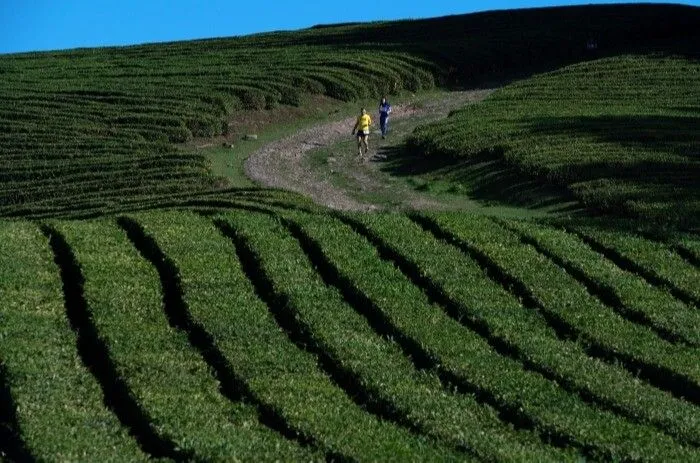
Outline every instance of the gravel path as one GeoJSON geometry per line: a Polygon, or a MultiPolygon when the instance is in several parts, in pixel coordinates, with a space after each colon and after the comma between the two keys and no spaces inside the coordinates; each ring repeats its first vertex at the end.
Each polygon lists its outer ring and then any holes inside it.
{"type": "MultiPolygon", "coordinates": [[[[331,122],[310,127],[286,138],[267,144],[252,154],[245,162],[245,172],[253,180],[267,187],[284,189],[300,193],[312,198],[314,202],[337,210],[371,210],[378,209],[375,205],[358,201],[350,197],[345,191],[326,181],[318,180],[303,164],[303,158],[309,151],[322,146],[328,146],[344,138],[348,138],[357,116],[352,116],[340,121],[331,122]]],[[[445,116],[451,111],[460,107],[469,102],[479,101],[486,97],[493,90],[475,90],[473,91],[452,92],[432,101],[418,105],[410,103],[393,107],[392,120],[423,116],[445,116]]]]}

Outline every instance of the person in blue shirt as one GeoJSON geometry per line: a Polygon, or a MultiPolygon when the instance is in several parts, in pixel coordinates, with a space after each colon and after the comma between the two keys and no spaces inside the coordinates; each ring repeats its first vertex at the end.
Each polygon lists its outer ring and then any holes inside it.
{"type": "Polygon", "coordinates": [[[379,112],[380,126],[382,135],[382,139],[385,139],[386,135],[388,131],[388,117],[392,110],[391,106],[385,96],[381,100],[379,107],[379,112]]]}

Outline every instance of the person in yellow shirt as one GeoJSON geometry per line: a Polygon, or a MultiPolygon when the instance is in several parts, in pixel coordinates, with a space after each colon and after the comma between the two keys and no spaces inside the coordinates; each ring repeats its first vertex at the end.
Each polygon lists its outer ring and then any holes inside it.
{"type": "Polygon", "coordinates": [[[357,134],[358,147],[359,157],[363,159],[363,154],[362,147],[364,144],[364,154],[368,153],[369,148],[368,144],[368,140],[370,129],[371,124],[372,126],[372,121],[365,108],[362,108],[360,116],[358,117],[352,132],[353,135],[357,134]]]}

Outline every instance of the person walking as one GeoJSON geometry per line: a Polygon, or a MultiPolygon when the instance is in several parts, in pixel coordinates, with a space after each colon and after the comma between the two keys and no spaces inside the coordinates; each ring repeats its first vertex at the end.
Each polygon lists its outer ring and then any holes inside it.
{"type": "Polygon", "coordinates": [[[379,107],[379,114],[380,126],[382,135],[382,139],[385,139],[388,131],[388,121],[389,115],[392,111],[391,106],[387,100],[385,95],[381,100],[379,107]]]}
{"type": "Polygon", "coordinates": [[[368,144],[368,140],[370,129],[371,124],[372,126],[372,121],[365,108],[362,108],[360,116],[358,117],[352,132],[354,136],[357,132],[358,152],[359,158],[363,158],[363,153],[362,148],[363,144],[365,146],[364,153],[368,153],[369,148],[368,144]]]}

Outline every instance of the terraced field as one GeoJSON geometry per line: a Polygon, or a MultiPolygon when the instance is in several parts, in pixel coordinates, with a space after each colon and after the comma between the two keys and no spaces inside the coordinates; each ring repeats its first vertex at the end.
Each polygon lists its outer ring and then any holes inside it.
{"type": "Polygon", "coordinates": [[[698,167],[700,8],[669,5],[624,5],[496,12],[417,21],[343,25],[247,37],[131,47],[0,56],[0,460],[11,461],[700,461],[700,257],[698,167]],[[512,83],[441,121],[417,128],[408,144],[393,140],[371,168],[429,191],[431,181],[477,207],[457,212],[340,213],[289,192],[255,187],[234,187],[213,175],[206,157],[184,142],[236,143],[246,120],[294,106],[307,110],[321,100],[338,111],[341,101],[361,104],[383,93],[415,92],[449,84],[478,86],[550,71],[512,83]],[[533,211],[507,201],[527,182],[558,193],[561,186],[604,217],[592,217],[588,208],[533,211]],[[597,52],[582,47],[593,35],[601,46],[597,52]]]}
{"type": "Polygon", "coordinates": [[[280,105],[299,105],[306,94],[324,94],[336,99],[351,100],[390,91],[416,90],[433,87],[434,78],[426,63],[401,53],[381,52],[360,59],[360,52],[347,52],[341,55],[329,47],[255,47],[248,43],[234,40],[218,45],[174,44],[169,46],[105,49],[97,53],[82,50],[52,54],[0,57],[0,93],[4,102],[0,110],[0,157],[5,167],[0,175],[0,216],[28,216],[38,213],[60,214],[66,210],[106,213],[134,202],[144,203],[176,194],[197,194],[218,189],[220,183],[210,172],[204,155],[176,146],[195,137],[209,137],[229,133],[229,120],[245,118],[245,110],[270,109],[280,105]]]}
{"type": "Polygon", "coordinates": [[[700,18],[697,8],[670,5],[612,6],[541,9],[475,14],[425,20],[312,28],[304,31],[263,34],[245,37],[114,48],[86,49],[0,56],[0,216],[23,217],[96,215],[132,210],[137,205],[170,202],[173,194],[197,195],[220,189],[225,182],[211,174],[206,156],[180,145],[194,137],[226,136],[228,143],[239,142],[241,126],[252,110],[298,105],[312,111],[315,100],[309,95],[322,95],[335,101],[375,100],[381,94],[419,91],[440,84],[481,85],[592,58],[584,44],[593,35],[601,42],[600,54],[696,49],[700,18]]]}
{"type": "Polygon", "coordinates": [[[696,53],[685,56],[678,54],[626,55],[580,63],[512,84],[494,93],[482,104],[467,107],[444,120],[417,130],[411,141],[412,148],[433,157],[453,158],[468,164],[497,162],[517,168],[519,177],[562,185],[588,207],[616,214],[651,219],[661,223],[673,223],[697,228],[700,215],[700,191],[697,179],[700,167],[700,66],[696,53]]]}
{"type": "MultiPolygon", "coordinates": [[[[139,460],[157,456],[176,460],[285,459],[301,460],[346,459],[566,461],[580,459],[691,461],[700,458],[700,372],[698,368],[700,319],[694,290],[700,273],[697,263],[676,252],[676,246],[631,234],[610,236],[602,229],[572,225],[568,228],[457,213],[341,215],[241,201],[220,208],[186,212],[151,212],[89,221],[3,222],[0,232],[2,336],[0,340],[3,403],[1,453],[10,458],[139,460]],[[665,267],[650,264],[663,253],[665,267]]],[[[697,237],[685,236],[688,248],[700,244],[697,237]]]]}

